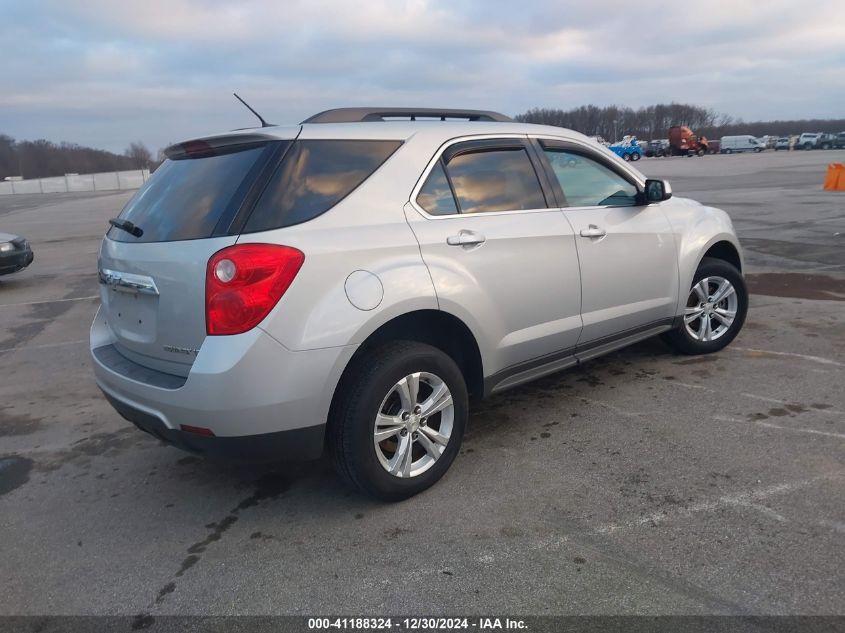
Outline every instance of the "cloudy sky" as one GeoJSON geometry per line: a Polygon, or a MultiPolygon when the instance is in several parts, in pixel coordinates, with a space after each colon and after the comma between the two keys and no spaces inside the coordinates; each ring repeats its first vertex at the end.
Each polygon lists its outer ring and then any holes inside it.
{"type": "Polygon", "coordinates": [[[119,151],[137,139],[154,149],[184,138],[253,124],[252,116],[230,96],[236,90],[273,123],[294,123],[321,109],[346,105],[451,106],[492,109],[514,114],[535,106],[568,108],[587,103],[637,106],[685,100],[748,120],[783,118],[845,117],[845,3],[841,0],[699,0],[693,3],[672,0],[506,1],[481,0],[235,1],[208,0],[0,0],[0,132],[22,139],[64,140],[119,151]]]}

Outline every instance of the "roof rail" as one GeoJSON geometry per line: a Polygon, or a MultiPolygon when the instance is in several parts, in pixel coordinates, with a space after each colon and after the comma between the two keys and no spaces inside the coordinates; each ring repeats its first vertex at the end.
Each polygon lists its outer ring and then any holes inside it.
{"type": "Polygon", "coordinates": [[[444,121],[448,119],[462,119],[470,121],[485,121],[508,122],[512,121],[511,117],[492,111],[427,108],[401,108],[351,107],[326,110],[314,115],[303,121],[302,124],[319,123],[334,123],[382,121],[393,118],[404,118],[413,121],[418,117],[427,119],[438,118],[444,121]]]}

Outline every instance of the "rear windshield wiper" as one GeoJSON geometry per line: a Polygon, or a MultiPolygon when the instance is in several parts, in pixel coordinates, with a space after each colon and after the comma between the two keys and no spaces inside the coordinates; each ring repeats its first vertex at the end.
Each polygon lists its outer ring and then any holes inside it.
{"type": "Polygon", "coordinates": [[[128,220],[117,218],[113,218],[109,220],[109,224],[114,227],[125,231],[136,237],[141,237],[143,234],[143,230],[128,220]]]}

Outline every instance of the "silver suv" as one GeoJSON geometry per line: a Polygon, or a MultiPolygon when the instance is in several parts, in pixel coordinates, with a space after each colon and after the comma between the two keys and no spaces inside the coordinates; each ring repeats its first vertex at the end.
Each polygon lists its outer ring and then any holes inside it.
{"type": "Polygon", "coordinates": [[[736,336],[745,318],[747,302],[739,243],[725,212],[672,196],[667,182],[645,179],[637,170],[585,136],[562,128],[515,123],[497,112],[354,108],[323,112],[296,126],[242,130],[176,144],[166,151],[168,158],[112,222],[99,253],[102,304],[92,325],[90,343],[97,383],[117,411],[138,427],[171,444],[197,453],[269,460],[317,458],[327,446],[342,477],[372,495],[393,500],[411,496],[438,481],[456,457],[466,425],[469,399],[497,393],[660,333],[681,354],[719,351],[736,336]]]}

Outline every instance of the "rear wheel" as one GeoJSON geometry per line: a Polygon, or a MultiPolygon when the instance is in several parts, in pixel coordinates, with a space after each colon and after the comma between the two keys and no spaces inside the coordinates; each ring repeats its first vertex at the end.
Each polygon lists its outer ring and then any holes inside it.
{"type": "Polygon", "coordinates": [[[705,258],[698,267],[686,302],[681,324],[675,329],[663,335],[664,340],[678,352],[691,355],[716,352],[727,346],[738,334],[744,323],[748,306],[748,295],[744,280],[740,272],[733,266],[724,260],[705,258]]]}
{"type": "Polygon", "coordinates": [[[622,158],[627,162],[631,161],[631,154],[626,152],[627,153],[623,153],[622,158]]]}
{"type": "Polygon", "coordinates": [[[450,357],[435,347],[410,341],[395,341],[374,349],[359,359],[347,374],[332,410],[329,428],[329,443],[336,469],[341,477],[364,492],[384,500],[397,501],[414,495],[428,488],[441,478],[454,460],[460,447],[468,414],[468,398],[465,382],[460,370],[450,357]]]}
{"type": "Polygon", "coordinates": [[[641,156],[639,153],[632,153],[631,155],[631,159],[632,161],[636,161],[640,160],[641,156]]]}

